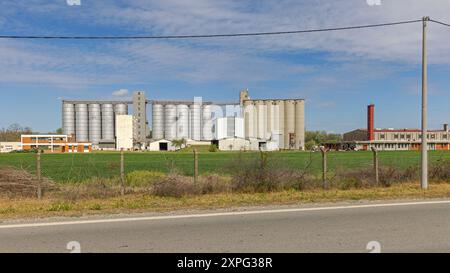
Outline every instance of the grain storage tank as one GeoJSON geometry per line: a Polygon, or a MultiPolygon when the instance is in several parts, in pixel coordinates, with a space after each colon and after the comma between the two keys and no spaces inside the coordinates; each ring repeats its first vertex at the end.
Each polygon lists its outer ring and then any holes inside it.
{"type": "Polygon", "coordinates": [[[243,108],[244,116],[245,136],[245,138],[256,138],[255,129],[256,129],[256,125],[254,121],[255,117],[255,108],[252,100],[245,100],[243,106],[244,104],[244,110],[243,108]]]}
{"type": "Polygon", "coordinates": [[[92,144],[97,145],[101,139],[101,122],[102,124],[101,117],[101,108],[99,104],[89,104],[88,108],[89,112],[89,140],[92,144]]]}
{"type": "Polygon", "coordinates": [[[159,140],[164,138],[164,106],[160,104],[153,104],[152,107],[152,138],[156,140],[159,140]]]}
{"type": "Polygon", "coordinates": [[[89,132],[88,127],[88,109],[87,104],[76,104],[75,108],[76,118],[76,140],[79,142],[87,142],[89,141],[89,137],[88,132],[89,132]]]}
{"type": "Polygon", "coordinates": [[[266,128],[265,139],[271,139],[274,129],[274,105],[272,100],[267,100],[266,102],[265,100],[266,114],[266,121],[267,119],[266,128]]]}
{"type": "Polygon", "coordinates": [[[212,114],[212,110],[211,105],[204,105],[202,111],[202,121],[203,119],[202,128],[202,140],[206,140],[209,141],[213,139],[213,127],[212,114]]]}
{"type": "Polygon", "coordinates": [[[186,139],[189,138],[189,108],[188,106],[184,104],[179,104],[181,105],[177,105],[177,139],[182,139],[182,138],[186,139]]]}
{"type": "Polygon", "coordinates": [[[265,139],[266,131],[267,120],[266,111],[266,106],[264,102],[265,101],[259,100],[257,101],[256,101],[257,121],[257,138],[260,139],[264,140],[265,139]]]}
{"type": "Polygon", "coordinates": [[[279,146],[280,150],[285,148],[284,141],[285,115],[285,104],[284,100],[276,100],[274,103],[273,113],[274,121],[273,131],[278,141],[279,146]]]}
{"type": "Polygon", "coordinates": [[[128,113],[128,105],[123,103],[119,104],[116,104],[114,107],[114,109],[115,115],[127,115],[128,113]]]}
{"type": "Polygon", "coordinates": [[[201,122],[202,108],[201,104],[195,103],[190,106],[191,128],[191,133],[190,135],[193,140],[201,140],[201,122]]]}
{"type": "Polygon", "coordinates": [[[173,140],[177,138],[176,131],[177,133],[177,110],[175,105],[169,104],[165,106],[165,114],[164,112],[165,120],[164,122],[165,126],[165,139],[169,140],[173,140]]]}
{"type": "Polygon", "coordinates": [[[296,141],[295,142],[295,148],[298,149],[304,150],[305,146],[305,135],[304,106],[304,100],[296,100],[295,109],[295,137],[296,141]]]}
{"type": "Polygon", "coordinates": [[[63,123],[62,130],[63,128],[63,134],[68,135],[75,135],[75,108],[74,104],[64,103],[63,104],[63,115],[62,119],[63,123]]]}
{"type": "Polygon", "coordinates": [[[115,136],[114,123],[115,122],[114,115],[114,106],[111,104],[102,104],[101,109],[102,107],[102,140],[110,141],[114,141],[115,140],[115,136]]]}
{"type": "Polygon", "coordinates": [[[284,144],[286,149],[291,149],[295,148],[295,101],[293,100],[286,100],[285,103],[285,124],[284,139],[285,143],[284,144]]]}

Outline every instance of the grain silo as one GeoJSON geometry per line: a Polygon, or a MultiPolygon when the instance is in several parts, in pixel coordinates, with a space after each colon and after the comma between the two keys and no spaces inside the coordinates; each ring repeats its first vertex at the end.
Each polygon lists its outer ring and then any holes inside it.
{"type": "Polygon", "coordinates": [[[274,105],[272,100],[267,100],[265,101],[266,113],[266,128],[265,139],[271,139],[274,131],[274,105]]]}
{"type": "Polygon", "coordinates": [[[278,140],[279,146],[282,150],[285,147],[284,142],[285,144],[284,138],[285,118],[285,104],[284,100],[276,100],[274,103],[274,130],[276,133],[278,140]]]}
{"type": "Polygon", "coordinates": [[[115,136],[114,123],[115,122],[114,115],[114,107],[112,104],[106,103],[108,104],[102,104],[101,109],[102,107],[102,140],[109,141],[113,141],[115,140],[115,136]]]}
{"type": "Polygon", "coordinates": [[[255,108],[253,102],[254,101],[246,100],[243,104],[244,110],[243,108],[244,114],[244,120],[245,134],[245,138],[255,138],[256,136],[255,131],[256,127],[256,123],[254,122],[255,116],[255,108]]]}
{"type": "Polygon", "coordinates": [[[124,103],[119,103],[121,104],[116,104],[114,107],[114,111],[115,115],[128,115],[128,105],[124,103]]]}
{"type": "Polygon", "coordinates": [[[68,103],[63,103],[63,107],[62,112],[63,110],[63,115],[62,119],[63,123],[62,130],[63,128],[63,134],[68,135],[75,135],[75,108],[74,104],[68,103]]]}
{"type": "Polygon", "coordinates": [[[305,146],[305,131],[304,104],[304,100],[296,100],[295,109],[295,149],[300,149],[304,150],[305,146]]]}
{"type": "Polygon", "coordinates": [[[160,104],[153,104],[152,107],[152,138],[156,140],[159,140],[164,138],[164,106],[160,104]]]}
{"type": "Polygon", "coordinates": [[[284,145],[285,149],[291,149],[295,148],[295,101],[293,100],[285,100],[285,120],[284,141],[284,145]]]}
{"type": "Polygon", "coordinates": [[[102,124],[101,115],[101,108],[99,104],[90,104],[88,105],[89,115],[89,140],[92,144],[97,145],[101,139],[102,129],[101,122],[102,124]]]}
{"type": "Polygon", "coordinates": [[[257,101],[256,102],[257,124],[257,138],[263,140],[265,139],[266,131],[267,120],[266,113],[266,106],[264,102],[265,101],[259,100],[257,101]]]}
{"type": "Polygon", "coordinates": [[[189,138],[189,107],[184,104],[180,104],[176,106],[177,114],[177,139],[185,139],[189,138]]]}
{"type": "Polygon", "coordinates": [[[195,103],[190,106],[191,129],[190,138],[194,140],[201,140],[201,122],[202,108],[200,104],[196,103],[195,103]]]}
{"type": "Polygon", "coordinates": [[[88,109],[87,104],[76,104],[75,108],[76,118],[76,141],[81,142],[88,142],[89,140],[88,117],[88,109]]]}
{"type": "Polygon", "coordinates": [[[211,105],[204,105],[202,111],[202,118],[203,122],[202,125],[202,140],[206,140],[209,141],[213,139],[213,127],[212,112],[211,105]]]}
{"type": "Polygon", "coordinates": [[[164,114],[165,118],[164,122],[165,128],[165,139],[169,140],[173,140],[177,138],[177,111],[176,106],[172,104],[169,104],[165,106],[165,112],[164,114]]]}

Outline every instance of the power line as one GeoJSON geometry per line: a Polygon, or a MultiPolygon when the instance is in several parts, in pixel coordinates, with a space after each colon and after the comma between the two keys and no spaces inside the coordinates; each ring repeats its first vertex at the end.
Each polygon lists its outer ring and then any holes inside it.
{"type": "Polygon", "coordinates": [[[310,33],[319,32],[338,31],[359,29],[392,26],[422,22],[422,18],[418,20],[403,21],[386,23],[352,26],[331,28],[300,30],[287,31],[267,32],[242,33],[226,34],[217,34],[195,35],[178,35],[156,36],[32,36],[10,35],[0,35],[0,39],[63,39],[86,40],[116,40],[139,39],[184,39],[207,38],[235,37],[254,36],[280,35],[310,33]]]}
{"type": "Polygon", "coordinates": [[[439,24],[449,27],[450,27],[450,24],[449,24],[439,21],[431,19],[429,19],[429,21],[439,24]]]}

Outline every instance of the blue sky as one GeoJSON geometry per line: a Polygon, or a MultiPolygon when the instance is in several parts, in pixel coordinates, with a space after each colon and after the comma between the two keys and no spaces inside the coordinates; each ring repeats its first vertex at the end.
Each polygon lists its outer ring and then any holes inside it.
{"type": "MultiPolygon", "coordinates": [[[[237,101],[239,89],[249,88],[251,98],[306,98],[306,125],[308,130],[324,130],[339,133],[366,126],[366,104],[376,103],[376,127],[414,128],[420,126],[421,53],[421,23],[378,29],[296,35],[186,40],[108,41],[60,41],[0,40],[0,128],[16,122],[42,132],[60,128],[60,99],[125,99],[133,90],[145,90],[150,99],[191,99],[197,95],[215,101],[237,101]],[[128,94],[116,90],[129,90],[128,94]]],[[[81,0],[81,6],[68,6],[65,0],[46,0],[14,1],[0,0],[0,34],[22,35],[169,35],[273,31],[332,27],[418,19],[426,15],[438,20],[450,22],[450,0],[381,0],[380,6],[369,6],[365,0],[283,0],[279,1],[221,0],[157,0],[111,1],[81,0]]],[[[429,128],[440,128],[444,122],[450,122],[450,29],[432,23],[429,28],[429,128]]]]}

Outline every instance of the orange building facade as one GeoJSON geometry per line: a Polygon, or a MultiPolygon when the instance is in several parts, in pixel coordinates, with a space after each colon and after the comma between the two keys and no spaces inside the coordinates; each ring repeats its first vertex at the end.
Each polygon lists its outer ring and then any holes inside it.
{"type": "Polygon", "coordinates": [[[26,151],[35,150],[40,150],[46,153],[88,153],[92,151],[92,143],[76,142],[74,137],[66,135],[21,135],[21,143],[22,149],[26,151]]]}

